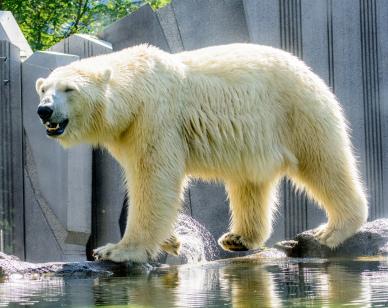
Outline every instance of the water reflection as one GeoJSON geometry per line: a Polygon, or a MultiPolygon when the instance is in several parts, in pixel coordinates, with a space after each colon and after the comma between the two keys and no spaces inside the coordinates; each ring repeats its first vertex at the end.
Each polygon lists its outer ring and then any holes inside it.
{"type": "Polygon", "coordinates": [[[48,277],[28,281],[23,278],[14,277],[0,284],[0,305],[5,306],[10,303],[39,304],[46,307],[67,306],[121,305],[131,304],[150,307],[265,307],[305,307],[309,306],[322,307],[331,307],[345,304],[356,307],[388,306],[388,263],[383,260],[295,260],[291,259],[271,260],[239,259],[241,260],[228,260],[160,269],[156,269],[148,273],[136,273],[123,277],[112,276],[107,278],[87,279],[62,279],[58,277],[48,277]]]}

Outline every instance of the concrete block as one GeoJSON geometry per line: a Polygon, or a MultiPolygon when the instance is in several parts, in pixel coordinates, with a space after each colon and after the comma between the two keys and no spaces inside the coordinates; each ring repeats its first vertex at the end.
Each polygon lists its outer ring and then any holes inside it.
{"type": "Polygon", "coordinates": [[[231,43],[240,42],[249,42],[249,37],[247,25],[245,19],[244,9],[242,0],[217,1],[209,0],[190,0],[178,1],[174,0],[171,4],[173,8],[185,51],[207,46],[231,43]]]}
{"type": "Polygon", "coordinates": [[[156,11],[156,15],[163,30],[164,34],[169,46],[169,48],[172,53],[176,53],[184,50],[180,32],[177,23],[174,10],[171,4],[169,4],[156,11]]]}
{"type": "MultiPolygon", "coordinates": [[[[38,77],[45,77],[57,66],[65,65],[79,59],[79,56],[48,52],[36,52],[22,64],[23,98],[23,117],[25,133],[25,171],[27,175],[25,179],[25,187],[30,186],[30,191],[26,190],[26,199],[36,200],[34,204],[38,204],[47,225],[39,228],[35,225],[34,216],[26,216],[26,228],[34,229],[36,238],[42,239],[53,237],[61,249],[61,260],[71,260],[84,258],[86,244],[91,232],[91,168],[92,162],[89,148],[82,146],[69,150],[65,150],[56,142],[46,137],[45,130],[36,115],[36,110],[39,100],[35,90],[35,82],[38,77]],[[51,234],[47,234],[47,229],[51,230],[51,234]]],[[[30,259],[41,258],[41,253],[38,246],[31,245],[26,254],[30,259]]],[[[52,260],[58,257],[57,253],[45,251],[48,260],[52,260]]]]}
{"type": "Polygon", "coordinates": [[[119,241],[121,237],[119,225],[120,214],[122,210],[125,194],[126,191],[122,175],[122,170],[118,163],[110,156],[101,149],[95,151],[93,159],[93,205],[95,208],[93,212],[93,231],[94,237],[92,245],[94,247],[105,245],[106,243],[119,241]]]}
{"type": "MultiPolygon", "coordinates": [[[[383,106],[386,102],[381,98],[380,89],[383,85],[381,81],[381,70],[378,59],[384,55],[384,51],[382,45],[385,42],[378,36],[381,35],[380,26],[384,27],[385,22],[379,22],[382,20],[379,14],[376,1],[360,1],[360,36],[359,41],[361,53],[361,61],[363,93],[365,140],[365,154],[366,180],[370,204],[369,219],[384,217],[386,205],[384,198],[386,187],[386,174],[384,174],[384,142],[383,138],[384,130],[382,114],[383,106]]],[[[359,110],[361,114],[363,110],[359,110]]]]}
{"type": "Polygon", "coordinates": [[[26,170],[25,179],[25,194],[27,197],[25,200],[25,215],[26,219],[25,234],[25,248],[26,252],[25,259],[34,262],[43,262],[53,260],[59,261],[63,259],[63,252],[60,244],[58,240],[58,235],[60,236],[63,241],[65,234],[55,234],[52,230],[50,223],[46,217],[44,212],[39,204],[32,184],[26,170]]]}
{"type": "Polygon", "coordinates": [[[149,5],[144,5],[137,11],[132,14],[127,16],[105,28],[102,33],[98,33],[98,37],[103,40],[110,42],[112,45],[114,50],[120,50],[127,47],[136,45],[146,43],[156,46],[166,51],[169,51],[169,47],[164,35],[158,19],[152,9],[149,5]]]}
{"type": "Polygon", "coordinates": [[[11,12],[7,11],[0,11],[0,40],[8,41],[20,49],[20,56],[22,60],[31,55],[32,54],[32,50],[29,45],[17,23],[11,12]]]}
{"type": "Polygon", "coordinates": [[[0,41],[0,91],[1,95],[0,108],[0,180],[0,228],[3,232],[4,240],[3,244],[6,252],[17,254],[19,257],[24,258],[24,231],[23,224],[24,220],[23,193],[23,142],[21,95],[21,74],[20,69],[21,65],[20,52],[19,48],[7,41],[0,41]]]}
{"type": "Polygon", "coordinates": [[[244,0],[243,2],[247,25],[249,34],[250,42],[258,44],[268,45],[274,47],[280,47],[280,26],[279,5],[279,1],[267,0],[244,0]]]}

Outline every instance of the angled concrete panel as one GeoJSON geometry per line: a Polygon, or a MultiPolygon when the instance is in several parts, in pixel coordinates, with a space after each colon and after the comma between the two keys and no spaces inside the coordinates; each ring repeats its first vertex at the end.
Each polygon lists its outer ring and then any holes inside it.
{"type": "Polygon", "coordinates": [[[137,11],[132,14],[127,16],[105,28],[103,32],[97,35],[101,39],[111,43],[115,51],[131,46],[146,43],[156,46],[166,51],[169,51],[169,47],[157,17],[149,5],[144,5],[137,11]]]}
{"type": "Polygon", "coordinates": [[[280,28],[279,5],[279,1],[267,0],[263,0],[259,1],[255,0],[245,0],[243,1],[246,20],[251,44],[252,43],[261,44],[270,46],[275,47],[280,47],[280,28]]]}
{"type": "Polygon", "coordinates": [[[111,52],[113,50],[111,43],[101,40],[93,36],[84,34],[75,34],[59,42],[53,46],[48,49],[51,51],[58,52],[66,54],[71,54],[76,55],[80,57],[80,59],[99,55],[111,52]]]}
{"type": "Polygon", "coordinates": [[[0,40],[9,41],[20,49],[20,56],[22,60],[31,55],[32,54],[32,50],[24,36],[11,12],[7,11],[0,11],[0,40]]]}
{"type": "Polygon", "coordinates": [[[244,9],[242,0],[215,1],[211,0],[174,0],[172,4],[183,44],[184,50],[190,50],[208,46],[215,45],[239,42],[249,42],[249,37],[247,25],[245,19],[244,9]]]}
{"type": "Polygon", "coordinates": [[[156,11],[157,16],[160,24],[162,28],[170,50],[173,54],[184,50],[180,32],[177,23],[174,10],[171,4],[169,4],[156,11]]]}
{"type": "MultiPolygon", "coordinates": [[[[46,137],[45,130],[37,116],[36,111],[39,100],[35,90],[35,82],[37,78],[46,76],[56,67],[68,64],[80,58],[74,55],[68,55],[52,52],[36,52],[25,61],[22,66],[23,78],[23,116],[25,136],[25,180],[26,198],[32,202],[32,207],[38,205],[47,225],[35,226],[34,216],[26,216],[26,229],[34,229],[36,238],[43,240],[47,238],[54,238],[60,247],[61,260],[70,260],[83,259],[85,255],[85,246],[91,232],[91,157],[89,148],[81,147],[65,150],[55,141],[46,137]],[[47,234],[47,230],[51,230],[51,234],[47,234]]],[[[39,249],[39,245],[30,245],[26,254],[29,259],[42,261],[42,253],[39,249]]],[[[58,253],[53,250],[53,254],[49,251],[45,252],[46,261],[58,258],[58,253]]]]}

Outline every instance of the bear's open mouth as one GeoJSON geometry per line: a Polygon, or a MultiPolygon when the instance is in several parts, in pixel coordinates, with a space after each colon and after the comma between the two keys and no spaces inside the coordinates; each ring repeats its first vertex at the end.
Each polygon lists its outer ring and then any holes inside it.
{"type": "Polygon", "coordinates": [[[61,135],[64,131],[69,121],[70,120],[66,119],[65,120],[59,123],[50,122],[48,121],[44,124],[46,128],[46,131],[47,135],[52,136],[56,136],[61,135]]]}

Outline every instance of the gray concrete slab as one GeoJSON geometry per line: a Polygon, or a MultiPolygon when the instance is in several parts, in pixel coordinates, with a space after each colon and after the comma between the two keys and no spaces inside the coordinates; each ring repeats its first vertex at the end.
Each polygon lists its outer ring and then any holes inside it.
{"type": "Polygon", "coordinates": [[[45,217],[44,213],[39,205],[36,197],[32,197],[37,193],[33,190],[32,183],[28,180],[28,176],[26,173],[25,190],[25,195],[29,198],[26,198],[25,203],[26,226],[25,227],[26,234],[25,239],[25,248],[26,252],[25,259],[34,262],[45,262],[53,260],[59,261],[63,259],[63,253],[61,246],[52,230],[49,222],[45,217]]]}
{"type": "MultiPolygon", "coordinates": [[[[377,41],[379,45],[378,61],[379,73],[379,84],[380,110],[382,133],[381,141],[382,143],[382,160],[381,165],[383,177],[383,185],[382,183],[384,205],[380,210],[379,214],[383,217],[388,217],[388,211],[387,203],[388,199],[388,57],[384,55],[388,54],[388,22],[379,22],[377,32],[377,41]]],[[[378,20],[382,21],[386,20],[388,13],[388,6],[386,1],[382,0],[376,0],[378,20]]]]}
{"type": "Polygon", "coordinates": [[[144,5],[137,11],[132,14],[125,17],[105,28],[98,36],[101,39],[111,43],[115,51],[131,46],[146,43],[156,46],[166,51],[169,51],[169,47],[158,19],[152,8],[148,5],[144,5]]]}
{"type": "Polygon", "coordinates": [[[0,40],[10,41],[13,45],[17,46],[20,50],[20,56],[22,60],[23,60],[32,54],[32,50],[24,36],[16,21],[11,12],[7,11],[0,11],[0,40]]]}
{"type": "Polygon", "coordinates": [[[103,246],[107,243],[118,242],[121,238],[119,223],[119,219],[123,204],[126,189],[124,183],[122,175],[122,170],[118,163],[107,153],[103,149],[99,150],[96,150],[93,160],[93,195],[94,217],[93,232],[95,235],[93,242],[93,247],[103,246]]]}
{"type": "Polygon", "coordinates": [[[383,102],[380,95],[380,87],[382,84],[380,79],[381,73],[379,66],[378,60],[384,53],[381,47],[378,28],[383,23],[378,23],[381,20],[377,9],[376,1],[360,1],[360,33],[361,59],[363,90],[364,117],[365,127],[365,155],[366,179],[368,190],[370,207],[369,218],[373,219],[384,216],[385,209],[384,197],[383,142],[382,138],[383,132],[383,127],[381,111],[383,102]]]}
{"type": "Polygon", "coordinates": [[[208,46],[215,45],[239,42],[249,42],[249,37],[247,25],[245,19],[244,9],[242,0],[215,1],[211,0],[174,0],[172,4],[183,44],[184,50],[190,50],[208,46]]]}
{"type": "Polygon", "coordinates": [[[21,74],[20,69],[21,65],[20,52],[19,48],[7,41],[0,41],[0,120],[0,141],[1,145],[0,156],[0,228],[3,232],[4,240],[3,244],[6,251],[16,254],[24,259],[24,236],[23,177],[23,135],[22,118],[21,95],[21,74]]]}

